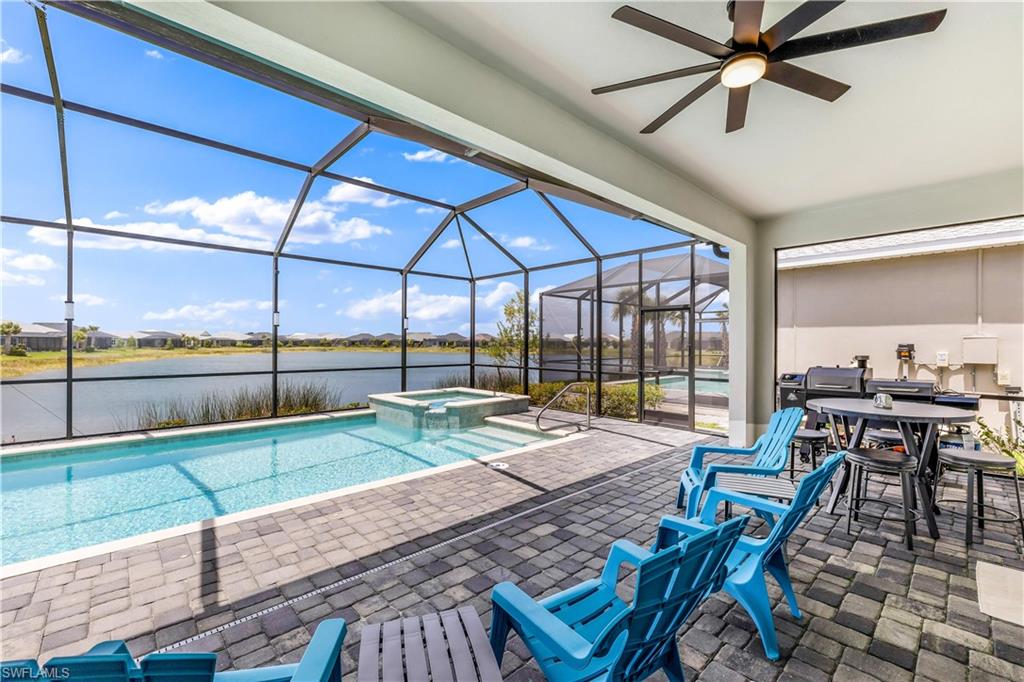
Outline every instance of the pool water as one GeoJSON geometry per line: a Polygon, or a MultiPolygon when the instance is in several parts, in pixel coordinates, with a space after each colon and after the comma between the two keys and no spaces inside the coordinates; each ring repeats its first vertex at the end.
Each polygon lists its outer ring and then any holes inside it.
{"type": "Polygon", "coordinates": [[[372,415],[360,418],[165,439],[152,442],[3,458],[0,462],[2,501],[2,565],[13,563],[381,479],[458,462],[519,447],[552,436],[487,426],[426,436],[421,431],[376,422],[372,415]]]}
{"type": "MultiPolygon", "coordinates": [[[[695,393],[711,395],[728,396],[729,392],[729,386],[728,381],[716,381],[698,376],[695,380],[695,393]]],[[[679,390],[687,390],[688,384],[688,376],[665,376],[660,378],[659,385],[666,389],[679,390]]],[[[648,383],[654,383],[654,378],[647,379],[648,383]]]]}
{"type": "Polygon", "coordinates": [[[478,400],[490,398],[490,396],[472,392],[454,391],[435,391],[433,392],[424,392],[412,394],[408,393],[403,393],[393,394],[397,397],[418,402],[440,402],[447,403],[460,402],[472,400],[478,400]]]}

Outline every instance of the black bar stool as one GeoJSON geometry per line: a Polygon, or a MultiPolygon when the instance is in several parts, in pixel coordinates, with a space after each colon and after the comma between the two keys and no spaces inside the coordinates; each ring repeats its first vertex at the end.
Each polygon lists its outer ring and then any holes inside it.
{"type": "Polygon", "coordinates": [[[811,462],[811,470],[817,469],[817,456],[819,452],[826,456],[829,436],[827,432],[814,429],[806,429],[802,428],[797,430],[790,444],[790,478],[795,480],[796,466],[796,459],[798,452],[802,463],[811,462]],[[803,454],[805,444],[808,449],[808,455],[803,454]]]}
{"type": "Polygon", "coordinates": [[[938,468],[935,479],[933,497],[938,502],[960,502],[950,498],[936,499],[939,481],[944,469],[967,473],[966,506],[966,513],[953,509],[942,508],[956,515],[962,514],[966,516],[966,545],[971,545],[973,541],[974,512],[977,511],[979,529],[984,529],[985,522],[1009,523],[1018,522],[1024,536],[1024,518],[1015,459],[995,452],[968,450],[962,448],[948,447],[938,449],[938,468]],[[992,472],[1012,473],[1014,490],[1017,506],[1017,514],[984,503],[984,475],[985,471],[992,472]],[[985,517],[986,508],[1005,514],[1002,518],[985,517]],[[975,501],[975,488],[978,493],[975,501]]]}
{"type": "Polygon", "coordinates": [[[916,510],[916,499],[918,491],[924,501],[928,500],[927,492],[917,475],[918,458],[890,449],[868,448],[851,448],[846,450],[846,463],[850,468],[850,481],[847,491],[847,533],[851,533],[851,520],[859,520],[860,515],[879,520],[892,519],[884,514],[873,514],[862,511],[861,507],[864,502],[873,502],[891,506],[896,504],[880,498],[872,498],[867,496],[866,474],[898,475],[900,479],[902,498],[901,508],[905,529],[905,544],[908,550],[913,550],[913,536],[916,532],[916,521],[922,514],[916,510]]]}

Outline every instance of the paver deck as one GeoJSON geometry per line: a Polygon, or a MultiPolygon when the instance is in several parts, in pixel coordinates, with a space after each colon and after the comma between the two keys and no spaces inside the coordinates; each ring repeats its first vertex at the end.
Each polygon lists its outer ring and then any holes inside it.
{"type": "MultiPolygon", "coordinates": [[[[512,457],[507,471],[473,465],[404,484],[392,485],[8,579],[1,583],[4,658],[80,652],[99,639],[125,638],[136,656],[164,648],[217,651],[221,668],[249,667],[297,660],[319,620],[342,616],[350,625],[344,654],[346,671],[353,672],[362,625],[469,604],[489,623],[489,591],[496,582],[513,579],[531,594],[543,595],[598,575],[610,542],[623,536],[643,545],[651,542],[660,516],[673,511],[675,486],[693,444],[709,438],[680,431],[597,419],[589,437],[512,457]]],[[[973,565],[978,559],[1021,570],[1020,537],[1013,527],[989,525],[968,552],[963,545],[963,520],[939,516],[941,540],[919,536],[912,553],[902,547],[902,524],[865,522],[846,535],[844,518],[818,510],[793,536],[787,552],[804,619],[796,622],[784,606],[776,610],[782,659],[773,663],[764,658],[751,621],[729,597],[717,594],[700,609],[679,642],[689,676],[707,680],[842,679],[1024,680],[1024,629],[983,615],[977,607],[973,565]]],[[[541,678],[524,648],[513,637],[502,668],[514,681],[541,678]]],[[[1007,505],[1009,485],[994,480],[985,488],[992,504],[1007,505]]],[[[963,481],[949,477],[945,495],[962,493],[963,481]]],[[[899,494],[872,482],[872,493],[899,494]]]]}

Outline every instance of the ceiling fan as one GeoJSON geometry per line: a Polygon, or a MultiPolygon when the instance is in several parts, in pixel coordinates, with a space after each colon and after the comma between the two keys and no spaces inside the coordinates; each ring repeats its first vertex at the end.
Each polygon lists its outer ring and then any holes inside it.
{"type": "Polygon", "coordinates": [[[703,73],[715,73],[679,100],[642,130],[642,135],[654,132],[720,83],[729,89],[725,132],[732,132],[744,126],[751,85],[762,78],[832,103],[851,86],[790,63],[792,59],[931,32],[944,20],[946,9],[794,39],[795,35],[841,4],[843,0],[810,0],[802,4],[765,31],[760,31],[764,0],[730,0],[727,4],[729,18],[733,23],[732,38],[724,44],[627,5],[618,8],[613,14],[613,18],[698,51],[716,60],[708,63],[669,71],[593,89],[591,93],[598,95],[703,73]]]}

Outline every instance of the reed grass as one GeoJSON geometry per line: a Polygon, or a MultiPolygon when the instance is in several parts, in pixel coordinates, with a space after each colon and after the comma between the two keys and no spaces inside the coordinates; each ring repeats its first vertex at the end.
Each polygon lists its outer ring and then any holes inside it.
{"type": "MultiPolygon", "coordinates": [[[[137,405],[134,429],[149,429],[244,420],[270,416],[272,412],[272,388],[269,384],[256,387],[243,386],[230,392],[207,391],[191,398],[174,397],[161,401],[151,401],[137,405]]],[[[280,382],[278,388],[278,415],[288,415],[321,412],[363,406],[363,403],[343,402],[342,391],[328,386],[327,381],[296,381],[287,379],[280,382]]]]}

